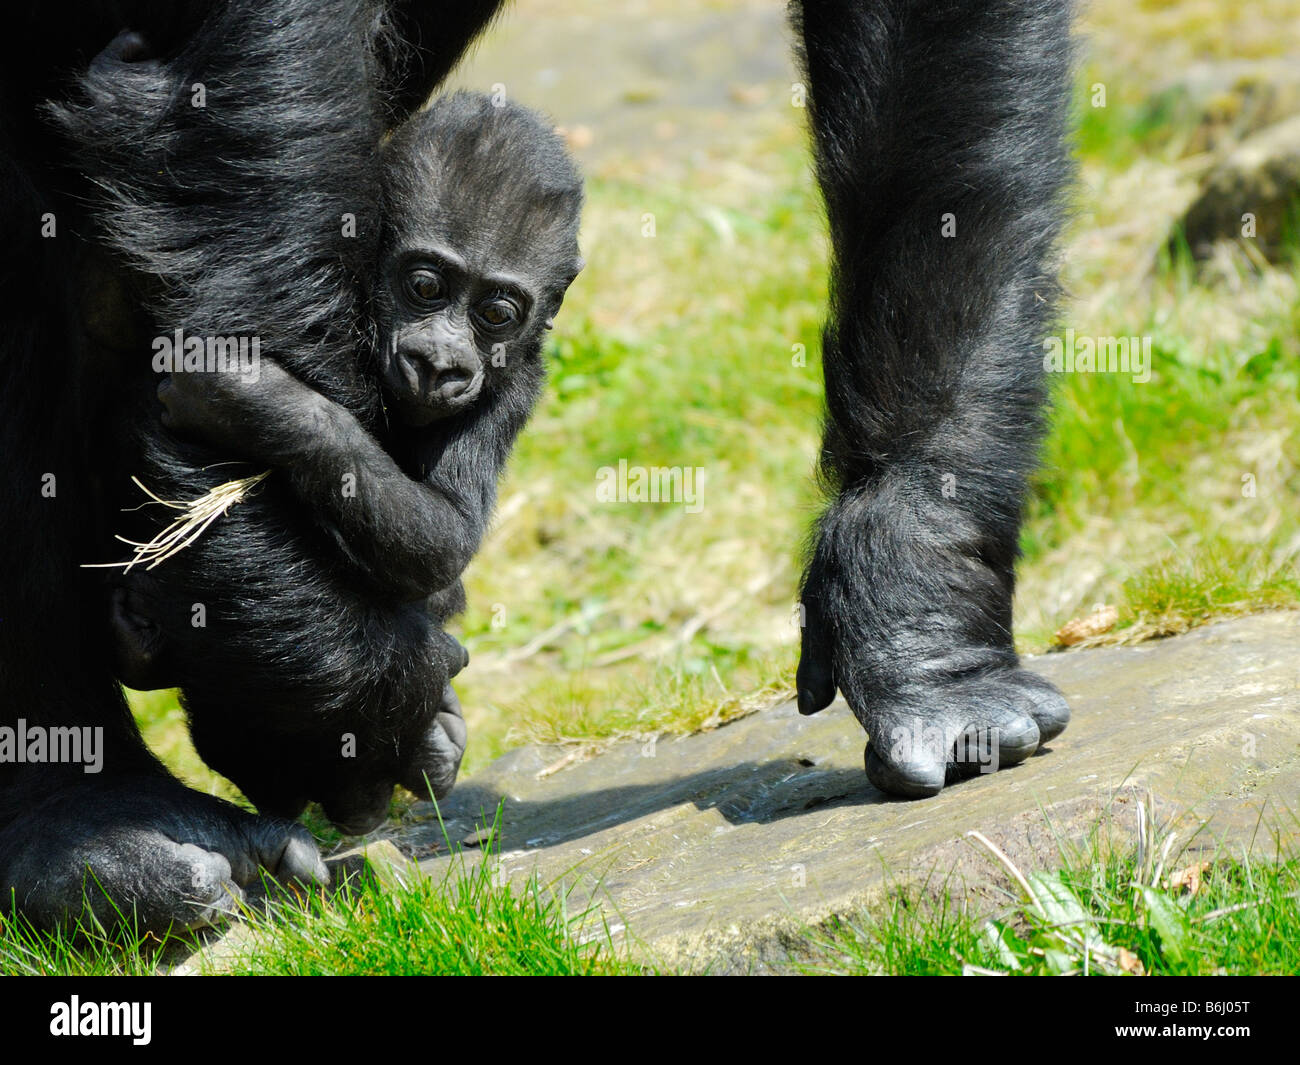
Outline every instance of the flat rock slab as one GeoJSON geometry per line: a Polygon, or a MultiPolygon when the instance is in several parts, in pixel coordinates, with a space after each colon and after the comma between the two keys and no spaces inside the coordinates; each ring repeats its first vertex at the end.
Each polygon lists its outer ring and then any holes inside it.
{"type": "Polygon", "coordinates": [[[596,757],[566,765],[564,748],[529,747],[508,754],[462,783],[440,807],[445,829],[428,818],[397,841],[414,850],[448,838],[455,850],[421,862],[423,871],[442,876],[455,860],[483,861],[488,826],[502,803],[501,823],[487,853],[515,883],[532,876],[570,890],[570,913],[592,900],[617,934],[627,929],[641,949],[670,964],[694,963],[725,971],[763,967],[775,946],[831,915],[851,914],[893,884],[939,873],[953,891],[973,893],[1002,878],[987,854],[964,837],[970,829],[985,833],[1024,867],[1060,866],[1062,840],[1079,840],[1104,821],[1131,842],[1137,798],[1149,792],[1197,853],[1220,848],[1270,857],[1300,834],[1300,822],[1290,814],[1300,796],[1300,613],[1283,613],[1230,620],[1169,640],[1049,655],[1026,663],[1062,687],[1075,713],[1069,731],[1025,764],[949,787],[936,798],[913,802],[889,799],[866,781],[862,765],[864,732],[842,702],[808,719],[786,702],[708,733],[618,744],[596,757]]]}

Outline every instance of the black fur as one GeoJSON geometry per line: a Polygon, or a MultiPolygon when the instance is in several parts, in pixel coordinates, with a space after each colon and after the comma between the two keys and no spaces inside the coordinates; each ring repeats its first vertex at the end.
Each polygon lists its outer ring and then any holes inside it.
{"type": "MultiPolygon", "coordinates": [[[[266,494],[239,505],[199,543],[150,572],[127,574],[119,583],[129,605],[116,617],[127,663],[149,663],[122,676],[133,687],[181,686],[197,748],[207,761],[237,782],[262,811],[294,816],[313,798],[347,831],[366,831],[383,818],[394,783],[440,796],[451,788],[464,746],[464,727],[447,682],[463,663],[463,651],[439,627],[464,602],[459,576],[482,540],[507,454],[541,390],[541,340],[576,272],[581,183],[558,137],[522,107],[462,93],[439,101],[401,125],[383,150],[383,256],[365,269],[375,311],[369,331],[357,320],[360,304],[332,306],[360,336],[374,333],[386,368],[406,351],[416,385],[443,389],[410,394],[402,374],[388,375],[389,418],[374,418],[375,402],[345,404],[266,359],[259,380],[239,382],[227,374],[174,373],[164,384],[165,424],[230,455],[276,467],[266,494]],[[425,275],[442,252],[463,265],[444,269],[458,299],[413,314],[404,298],[402,264],[414,261],[425,275]],[[478,303],[515,307],[497,279],[507,272],[516,279],[523,318],[511,330],[467,329],[478,303]],[[286,535],[310,513],[328,536],[286,535]],[[189,624],[195,602],[207,610],[206,628],[189,624]],[[147,618],[151,647],[140,648],[139,632],[147,618]]],[[[155,232],[189,232],[183,210],[159,211],[160,196],[126,191],[130,165],[91,171],[125,208],[105,227],[108,234],[137,231],[139,205],[146,205],[155,232]]],[[[143,480],[163,482],[169,493],[196,490],[185,478],[198,462],[153,429],[143,480]]],[[[313,378],[353,383],[354,352],[316,346],[311,357],[313,378]]],[[[128,122],[144,109],[106,101],[112,86],[97,94],[97,107],[63,121],[90,150],[94,116],[119,110],[128,122]]],[[[113,128],[114,142],[140,143],[152,129],[113,128]]],[[[377,402],[380,380],[371,372],[364,395],[377,402]]],[[[230,301],[246,307],[258,300],[251,291],[230,301]]],[[[150,535],[168,518],[165,511],[145,526],[150,535]]]]}
{"type": "Polygon", "coordinates": [[[835,498],[819,523],[802,595],[806,616],[798,684],[802,712],[821,710],[840,688],[869,734],[867,773],[883,790],[904,795],[930,794],[975,767],[952,753],[956,737],[971,726],[989,733],[1004,765],[1021,760],[1064,728],[1069,712],[1054,688],[1018,667],[1011,634],[1011,605],[1022,505],[1043,427],[1045,388],[1040,341],[1054,310],[1057,286],[1049,263],[1059,228],[1061,192],[1070,173],[1064,138],[1068,95],[1069,4],[1063,0],[975,0],[969,3],[925,4],[910,0],[807,0],[798,19],[810,91],[818,175],[824,191],[834,250],[831,308],[823,339],[827,412],[820,469],[835,498]],[[926,726],[942,731],[940,745],[913,742],[926,726]],[[942,225],[950,212],[957,230],[945,237],[942,225]]]}
{"type": "MultiPolygon", "coordinates": [[[[2,723],[104,727],[104,771],[87,776],[79,765],[0,765],[0,884],[31,917],[50,922],[79,910],[87,864],[109,897],[136,909],[146,927],[202,923],[262,867],[278,875],[311,879],[325,875],[309,836],[288,822],[252,816],[180,786],[145,750],[111,674],[101,574],[77,566],[117,556],[110,534],[119,530],[128,471],[163,474],[153,488],[166,497],[186,498],[232,476],[232,468],[199,469],[219,455],[169,442],[153,415],[125,410],[149,375],[148,338],[177,324],[198,335],[252,333],[321,391],[373,419],[373,391],[351,358],[356,349],[355,262],[372,262],[379,183],[373,154],[381,132],[433,87],[429,80],[496,10],[497,2],[456,4],[456,35],[426,49],[402,36],[436,27],[437,11],[336,0],[237,0],[231,3],[37,5],[13,26],[14,61],[2,72],[3,228],[11,249],[1,310],[0,369],[5,384],[3,535],[21,563],[5,581],[0,673],[9,703],[2,723]],[[160,107],[151,66],[100,56],[81,81],[114,80],[113,99],[139,93],[139,112],[175,119],[143,145],[117,142],[105,115],[97,160],[73,157],[42,111],[45,98],[68,101],[73,78],[125,23],[163,58],[169,85],[203,81],[209,94],[208,112],[160,107]],[[86,187],[79,174],[125,172],[138,194],[114,207],[113,251],[104,255],[90,238],[102,233],[82,207],[103,193],[86,187]],[[353,244],[339,236],[343,212],[356,213],[361,227],[353,244]],[[48,210],[58,219],[58,238],[40,238],[41,215],[48,210]],[[44,473],[55,474],[56,495],[41,495],[44,473]],[[169,149],[165,159],[147,158],[151,144],[169,149]]],[[[286,612],[274,647],[245,644],[252,661],[274,664],[287,680],[326,689],[319,676],[302,676],[304,656],[293,635],[332,621],[303,617],[307,602],[293,564],[327,541],[309,514],[268,482],[266,492],[235,512],[200,564],[224,570],[242,558],[246,583],[237,596],[286,612]],[[292,515],[272,534],[257,519],[271,513],[292,515]]],[[[265,708],[235,701],[211,707],[212,728],[245,745],[311,728],[313,720],[269,721],[265,708]]],[[[396,659],[427,634],[427,619],[404,631],[388,609],[373,624],[392,633],[396,659]]],[[[209,602],[209,638],[250,641],[249,633],[219,630],[221,610],[209,602]]],[[[358,684],[357,663],[331,660],[332,678],[358,684]]],[[[342,620],[347,625],[372,624],[363,609],[342,620]]],[[[103,893],[91,890],[92,905],[107,914],[103,893]]],[[[192,601],[207,602],[200,577],[192,601]]],[[[62,114],[75,124],[76,100],[62,114]]],[[[303,759],[321,756],[308,742],[303,759]]]]}

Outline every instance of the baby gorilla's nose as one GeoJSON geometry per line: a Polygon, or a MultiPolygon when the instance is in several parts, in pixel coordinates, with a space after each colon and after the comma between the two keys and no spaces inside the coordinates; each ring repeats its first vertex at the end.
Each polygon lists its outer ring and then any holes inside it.
{"type": "Polygon", "coordinates": [[[411,397],[419,396],[424,390],[425,378],[430,366],[419,353],[399,351],[393,368],[395,372],[390,383],[399,392],[403,391],[411,397]]]}
{"type": "Polygon", "coordinates": [[[449,402],[460,397],[473,386],[476,375],[469,369],[462,367],[454,367],[436,372],[432,389],[445,402],[449,402]]]}
{"type": "Polygon", "coordinates": [[[412,345],[398,348],[384,373],[385,385],[390,397],[410,424],[421,425],[464,409],[475,400],[483,384],[483,370],[473,353],[455,349],[433,348],[412,345]]]}

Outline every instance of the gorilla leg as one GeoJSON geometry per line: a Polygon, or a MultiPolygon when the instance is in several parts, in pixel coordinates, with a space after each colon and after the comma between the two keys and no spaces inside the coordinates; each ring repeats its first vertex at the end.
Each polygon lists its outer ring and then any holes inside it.
{"type": "Polygon", "coordinates": [[[33,806],[0,833],[0,878],[26,918],[47,927],[78,918],[84,901],[105,928],[116,926],[119,914],[142,930],[199,928],[233,912],[246,887],[258,883],[263,872],[276,879],[328,883],[329,876],[310,834],[304,827],[282,819],[253,816],[226,802],[188,789],[157,767],[153,771],[67,779],[54,788],[47,778],[39,789],[29,789],[33,806]]]}
{"type": "Polygon", "coordinates": [[[5,579],[0,624],[0,726],[10,730],[90,729],[96,757],[83,764],[16,761],[12,748],[0,762],[0,914],[14,901],[27,917],[47,925],[80,915],[83,895],[102,924],[113,925],[116,906],[146,929],[200,926],[222,913],[263,868],[273,875],[309,880],[327,877],[307,830],[285,821],[255,817],[175,782],[144,748],[113,675],[103,628],[102,590],[97,580],[75,564],[108,549],[106,522],[113,510],[102,484],[112,475],[101,457],[116,446],[109,409],[118,391],[112,362],[95,359],[96,345],[73,324],[84,319],[73,291],[80,273],[75,239],[66,228],[53,237],[40,237],[40,219],[49,211],[65,228],[69,218],[29,180],[35,165],[23,143],[0,135],[0,228],[7,254],[0,268],[0,392],[6,399],[0,430],[3,471],[0,534],[15,559],[5,579]]]}
{"type": "Polygon", "coordinates": [[[962,756],[960,737],[973,729],[989,748],[992,767],[1020,762],[1065,728],[1069,711],[1055,688],[1019,668],[1011,634],[1011,607],[1022,505],[1042,432],[1045,391],[1040,342],[1057,295],[1049,261],[1059,229],[1061,190],[1070,170],[1064,145],[1069,65],[1069,0],[988,0],[927,4],[911,0],[805,0],[795,18],[803,39],[819,179],[824,191],[833,245],[831,310],[824,337],[827,416],[820,470],[837,497],[821,519],[803,590],[805,625],[798,683],[801,712],[817,712],[841,690],[869,734],[866,773],[881,790],[904,796],[930,795],[978,766],[962,756]]]}

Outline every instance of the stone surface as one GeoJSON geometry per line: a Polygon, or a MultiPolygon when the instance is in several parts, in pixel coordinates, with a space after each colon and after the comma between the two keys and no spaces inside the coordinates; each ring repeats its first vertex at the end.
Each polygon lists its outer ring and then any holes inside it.
{"type": "Polygon", "coordinates": [[[331,888],[336,891],[348,884],[356,882],[368,873],[377,884],[387,890],[407,885],[419,874],[408,857],[389,840],[380,839],[363,844],[335,854],[326,859],[326,864],[331,873],[331,888]]]}
{"type": "Polygon", "coordinates": [[[622,742],[600,755],[550,771],[567,757],[564,748],[531,747],[512,752],[464,782],[440,805],[446,831],[429,819],[398,839],[408,851],[447,838],[462,857],[444,853],[421,862],[423,871],[441,877],[451,861],[483,861],[482,830],[504,799],[502,820],[489,857],[516,883],[536,872],[543,883],[571,887],[570,913],[594,899],[616,933],[628,927],[642,951],[669,964],[728,970],[759,968],[807,925],[867,905],[892,883],[939,873],[952,893],[976,895],[1002,875],[964,833],[979,829],[1025,866],[1059,866],[1061,841],[1082,838],[1108,810],[1107,822],[1129,843],[1137,800],[1150,789],[1159,810],[1177,815],[1180,837],[1198,854],[1221,847],[1269,857],[1300,834],[1300,821],[1290,814],[1300,796],[1300,613],[1281,613],[1226,621],[1175,639],[1050,655],[1028,662],[1063,688],[1075,712],[1070,729],[1041,754],[1014,768],[952,786],[935,798],[917,802],[892,801],[867,783],[862,766],[864,733],[842,702],[809,719],[787,702],[705,734],[622,742]]]}

